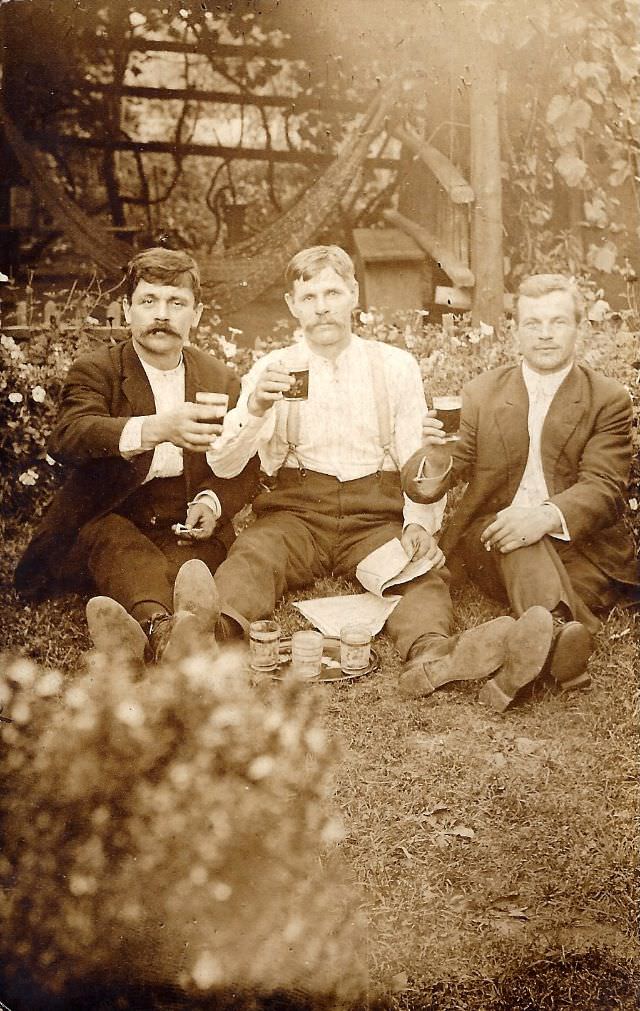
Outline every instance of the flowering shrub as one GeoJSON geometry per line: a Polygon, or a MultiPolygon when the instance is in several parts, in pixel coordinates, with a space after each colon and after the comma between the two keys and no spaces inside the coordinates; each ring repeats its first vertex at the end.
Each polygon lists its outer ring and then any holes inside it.
{"type": "Polygon", "coordinates": [[[74,333],[73,342],[54,329],[36,333],[28,343],[16,343],[10,336],[0,333],[0,493],[5,515],[11,514],[18,518],[32,517],[40,511],[50,491],[59,480],[59,469],[47,452],[47,442],[56,416],[58,398],[64,377],[74,357],[91,344],[87,332],[74,333]]]}
{"type": "Polygon", "coordinates": [[[80,979],[114,976],[172,985],[195,995],[241,984],[264,993],[284,987],[355,997],[364,984],[354,931],[352,897],[339,866],[323,869],[324,852],[343,836],[341,824],[327,808],[336,747],[319,724],[320,695],[296,684],[249,686],[241,655],[231,651],[216,658],[205,654],[189,657],[178,668],[161,668],[141,682],[115,661],[90,655],[89,669],[63,685],[62,676],[23,659],[0,662],[0,702],[6,723],[0,722],[0,817],[4,838],[0,864],[0,960],[12,978],[28,977],[55,993],[80,979]]]}

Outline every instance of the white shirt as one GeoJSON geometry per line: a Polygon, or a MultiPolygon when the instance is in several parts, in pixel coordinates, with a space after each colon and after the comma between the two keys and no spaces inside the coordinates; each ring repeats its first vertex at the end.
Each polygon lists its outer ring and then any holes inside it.
{"type": "MultiPolygon", "coordinates": [[[[208,463],[219,477],[230,477],[239,473],[254,454],[258,452],[263,470],[271,476],[283,466],[296,467],[298,462],[291,454],[287,460],[286,417],[290,402],[279,401],[260,418],[248,411],[248,401],[262,371],[278,362],[293,367],[309,366],[309,398],[294,405],[299,415],[296,454],[305,469],[336,477],[339,481],[348,481],[374,474],[380,469],[397,472],[397,466],[389,455],[383,456],[374,392],[371,361],[363,339],[353,334],[348,346],[333,360],[312,352],[304,336],[297,344],[270,352],[256,362],[244,379],[238,405],[226,415],[222,434],[207,454],[208,463]]],[[[427,409],[419,366],[409,352],[377,342],[383,359],[392,432],[392,449],[400,467],[421,446],[422,420],[427,409]]],[[[415,522],[433,534],[440,528],[446,497],[430,505],[415,504],[405,496],[404,525],[415,522]]]]}
{"type": "MultiPolygon", "coordinates": [[[[182,357],[178,365],[172,370],[160,370],[146,362],[138,355],[141,364],[148,378],[154,398],[156,413],[174,410],[185,402],[185,369],[182,357]]],[[[157,478],[165,478],[179,476],[183,473],[183,450],[168,441],[155,446],[150,467],[143,484],[157,478]]],[[[147,451],[142,444],[142,427],[147,416],[137,416],[129,419],[122,430],[119,445],[120,454],[128,460],[141,453],[147,451]]],[[[212,490],[204,490],[197,495],[194,501],[202,502],[210,507],[217,518],[222,514],[221,506],[217,496],[212,490]]]]}
{"type": "Polygon", "coordinates": [[[563,533],[552,534],[562,540],[570,539],[564,516],[558,507],[548,502],[549,494],[543,470],[541,450],[541,436],[544,423],[551,404],[560,386],[572,368],[573,362],[558,372],[539,374],[535,372],[523,361],[522,372],[529,399],[528,423],[529,449],[526,465],[519,487],[511,504],[517,506],[533,507],[546,503],[556,509],[563,533]]]}

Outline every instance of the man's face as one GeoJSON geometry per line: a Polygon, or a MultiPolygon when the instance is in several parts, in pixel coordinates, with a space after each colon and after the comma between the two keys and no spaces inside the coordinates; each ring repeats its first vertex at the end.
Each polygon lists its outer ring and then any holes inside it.
{"type": "Polygon", "coordinates": [[[190,287],[158,284],[141,280],[135,288],[130,303],[125,297],[123,304],[125,319],[130,326],[134,345],[143,360],[160,369],[174,368],[179,362],[182,348],[189,336],[191,329],[198,325],[203,307],[201,303],[196,304],[193,291],[190,287]]]}
{"type": "Polygon", "coordinates": [[[326,267],[308,280],[298,279],[294,281],[292,292],[284,296],[292,314],[298,321],[311,347],[322,354],[322,349],[341,350],[348,345],[351,334],[351,314],[357,303],[358,297],[358,287],[355,281],[351,284],[344,280],[332,267],[326,267]]]}
{"type": "Polygon", "coordinates": [[[538,373],[550,373],[559,371],[568,365],[574,358],[578,331],[573,299],[568,291],[553,291],[538,297],[520,296],[518,305],[517,347],[529,367],[538,373]]]}

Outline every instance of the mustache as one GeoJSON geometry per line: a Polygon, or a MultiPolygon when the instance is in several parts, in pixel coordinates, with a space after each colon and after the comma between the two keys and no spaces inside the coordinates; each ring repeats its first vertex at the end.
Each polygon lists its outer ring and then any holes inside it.
{"type": "Polygon", "coordinates": [[[147,335],[151,335],[155,333],[165,333],[179,338],[181,336],[168,324],[153,324],[145,329],[144,334],[147,335]]]}

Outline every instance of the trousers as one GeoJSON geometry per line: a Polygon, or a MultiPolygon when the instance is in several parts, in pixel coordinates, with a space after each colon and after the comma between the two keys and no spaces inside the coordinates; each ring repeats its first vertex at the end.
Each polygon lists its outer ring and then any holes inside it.
{"type": "Polygon", "coordinates": [[[68,564],[76,574],[88,580],[98,593],[115,599],[130,612],[139,604],[157,604],[159,610],[173,611],[173,587],[178,568],[189,559],[200,558],[214,572],[226,555],[226,546],[214,537],[204,541],[179,541],[171,529],[172,523],[184,521],[186,510],[186,491],[183,477],[155,479],[143,485],[119,506],[119,510],[90,521],[80,531],[68,564]]]}
{"type": "MultiPolygon", "coordinates": [[[[246,628],[249,622],[270,616],[279,600],[285,592],[304,588],[329,575],[353,578],[359,561],[390,539],[401,536],[403,500],[398,473],[387,472],[343,482],[334,477],[315,472],[302,473],[295,468],[282,468],[272,491],[262,493],[253,501],[256,522],[240,533],[215,575],[221,599],[222,611],[246,628]]],[[[386,623],[386,628],[404,660],[415,641],[427,632],[445,641],[449,634],[452,608],[446,569],[431,572],[392,589],[402,597],[386,623]]]]}
{"type": "Polygon", "coordinates": [[[602,626],[594,611],[609,609],[616,602],[616,589],[607,574],[600,569],[572,543],[546,536],[536,543],[505,554],[495,551],[487,552],[479,536],[495,518],[494,513],[476,519],[469,527],[459,546],[464,566],[470,577],[495,599],[508,601],[517,617],[532,605],[540,605],[552,611],[563,603],[574,619],[582,622],[594,633],[602,626]]]}

